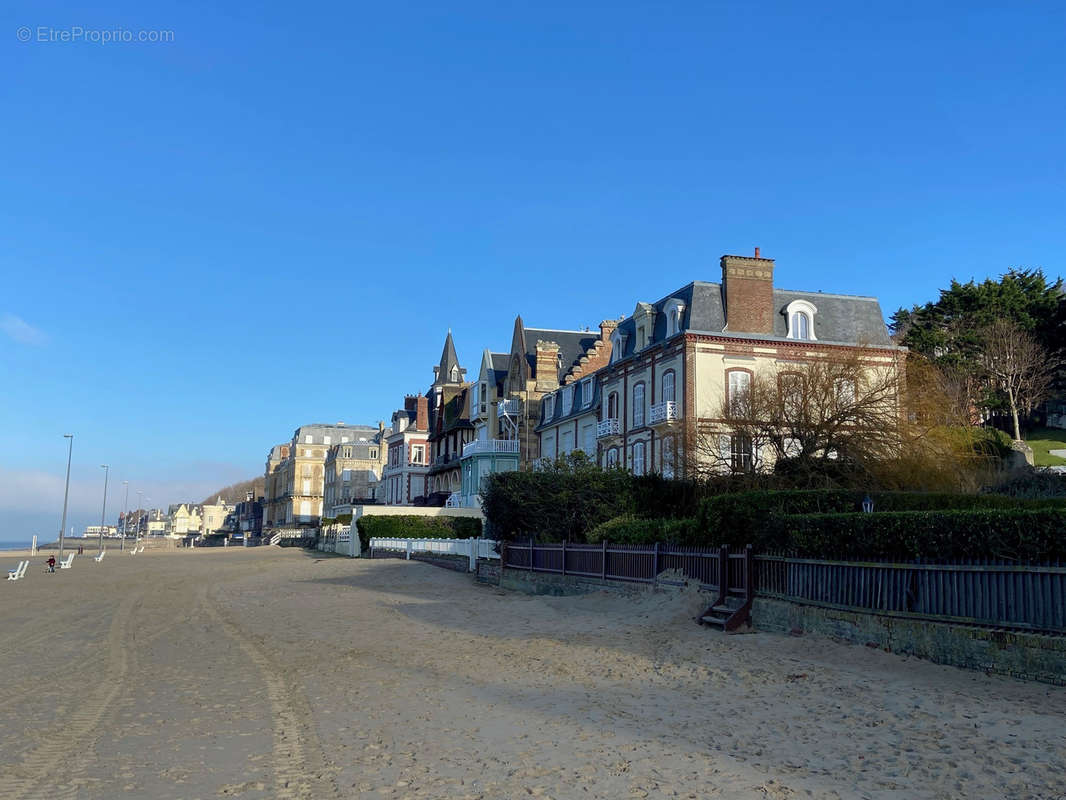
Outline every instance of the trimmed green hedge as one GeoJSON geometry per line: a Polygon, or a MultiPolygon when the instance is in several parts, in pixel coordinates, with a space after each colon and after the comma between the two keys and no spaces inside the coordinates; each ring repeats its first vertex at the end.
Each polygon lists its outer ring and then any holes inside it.
{"type": "Polygon", "coordinates": [[[588,543],[598,543],[604,540],[621,544],[650,544],[657,541],[686,545],[702,545],[704,537],[700,536],[694,519],[637,518],[629,515],[624,515],[612,519],[598,525],[587,534],[588,543]]]}
{"type": "Polygon", "coordinates": [[[758,552],[780,550],[811,557],[830,558],[837,556],[914,559],[1000,559],[1029,561],[1066,560],[1066,509],[1016,509],[993,509],[832,514],[802,514],[776,517],[753,543],[758,552]]]}
{"type": "Polygon", "coordinates": [[[369,547],[369,541],[371,537],[388,538],[442,538],[463,539],[480,537],[482,532],[481,519],[465,517],[428,517],[409,515],[386,516],[368,515],[359,518],[356,524],[362,548],[365,552],[369,547]]]}
{"type": "MultiPolygon", "coordinates": [[[[811,514],[847,514],[861,512],[865,493],[845,490],[782,490],[778,491],[755,491],[720,495],[702,500],[696,519],[697,526],[701,531],[716,532],[712,537],[728,542],[755,542],[766,530],[771,518],[784,515],[811,514]]],[[[973,495],[944,493],[874,492],[869,495],[874,504],[874,517],[882,517],[882,512],[1015,509],[1066,508],[1066,499],[1025,500],[1001,495],[973,495]]]]}

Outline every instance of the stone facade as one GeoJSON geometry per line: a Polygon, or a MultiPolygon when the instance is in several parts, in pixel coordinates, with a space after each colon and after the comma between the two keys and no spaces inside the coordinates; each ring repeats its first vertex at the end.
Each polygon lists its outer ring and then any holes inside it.
{"type": "Polygon", "coordinates": [[[385,440],[386,430],[383,422],[379,422],[377,433],[372,437],[361,437],[352,442],[330,445],[324,464],[324,482],[323,499],[325,516],[336,517],[339,508],[376,499],[381,475],[389,456],[385,440]]]}

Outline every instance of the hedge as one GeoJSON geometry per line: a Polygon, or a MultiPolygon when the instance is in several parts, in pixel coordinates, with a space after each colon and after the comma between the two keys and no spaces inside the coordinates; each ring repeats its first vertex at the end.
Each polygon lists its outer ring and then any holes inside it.
{"type": "MultiPolygon", "coordinates": [[[[698,528],[706,532],[719,531],[724,541],[756,541],[766,529],[771,518],[783,515],[812,514],[848,514],[861,511],[866,493],[850,490],[772,490],[725,494],[703,499],[696,520],[698,528]]],[[[875,517],[887,512],[969,510],[1066,508],[1066,499],[1048,499],[1026,500],[1000,495],[974,495],[943,493],[892,492],[873,492],[868,495],[874,503],[875,517]]]]}
{"type": "Polygon", "coordinates": [[[686,545],[703,545],[695,519],[640,518],[624,515],[612,519],[598,525],[587,534],[588,543],[598,543],[604,540],[621,544],[649,544],[657,542],[686,545]]]}
{"type": "Polygon", "coordinates": [[[369,549],[369,539],[374,538],[442,538],[464,539],[481,537],[482,523],[480,519],[467,517],[427,517],[412,515],[387,516],[383,515],[367,515],[359,518],[356,524],[363,552],[369,549]]]}
{"type": "Polygon", "coordinates": [[[753,542],[757,552],[779,550],[816,558],[848,557],[916,559],[1004,559],[1014,561],[1066,561],[1066,509],[1016,509],[993,509],[831,514],[805,514],[776,517],[753,542]]]}

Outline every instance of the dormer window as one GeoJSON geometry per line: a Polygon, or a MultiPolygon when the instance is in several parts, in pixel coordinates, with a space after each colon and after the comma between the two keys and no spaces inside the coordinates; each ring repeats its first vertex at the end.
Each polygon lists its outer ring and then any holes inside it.
{"type": "Polygon", "coordinates": [[[787,338],[802,340],[816,340],[814,329],[814,321],[817,310],[813,304],[804,300],[794,300],[786,307],[785,312],[787,323],[787,338]]]}
{"type": "Polygon", "coordinates": [[[680,300],[673,298],[664,306],[664,313],[666,317],[666,336],[670,337],[680,332],[682,328],[682,322],[685,309],[685,304],[680,300]]]}
{"type": "Polygon", "coordinates": [[[624,352],[628,336],[616,329],[611,338],[612,349],[611,354],[611,364],[615,363],[621,360],[624,356],[624,352]]]}
{"type": "Polygon", "coordinates": [[[545,395],[543,400],[544,408],[544,421],[546,422],[552,419],[554,407],[554,398],[552,394],[545,395]]]}
{"type": "Polygon", "coordinates": [[[573,403],[574,387],[573,385],[568,385],[563,389],[562,398],[562,405],[561,414],[565,416],[567,414],[572,410],[573,403]]]}
{"type": "Polygon", "coordinates": [[[633,315],[636,335],[635,346],[635,351],[640,352],[650,345],[654,338],[654,326],[657,313],[653,305],[641,302],[636,305],[633,315]]]}
{"type": "Polygon", "coordinates": [[[581,385],[582,395],[582,407],[588,406],[592,402],[593,387],[591,378],[583,380],[581,385]]]}

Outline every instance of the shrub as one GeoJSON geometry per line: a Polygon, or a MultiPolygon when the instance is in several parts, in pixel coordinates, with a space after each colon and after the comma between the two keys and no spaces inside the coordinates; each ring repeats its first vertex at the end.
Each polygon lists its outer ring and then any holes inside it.
{"type": "Polygon", "coordinates": [[[837,556],[913,559],[1001,559],[1027,561],[1061,560],[1066,557],[1066,509],[988,509],[972,510],[909,511],[877,513],[807,514],[776,517],[753,542],[757,551],[782,550],[805,556],[825,558],[837,556]]]}
{"type": "Polygon", "coordinates": [[[602,523],[589,532],[587,539],[590,544],[605,541],[622,544],[651,544],[655,542],[690,545],[702,544],[701,538],[698,534],[695,519],[658,519],[638,518],[625,514],[602,523]]]}
{"type": "MultiPolygon", "coordinates": [[[[848,514],[861,511],[866,493],[852,490],[783,490],[779,491],[757,491],[720,495],[702,500],[696,519],[696,525],[712,539],[745,544],[760,539],[774,517],[801,514],[848,514]]],[[[1055,500],[1025,500],[999,495],[972,495],[952,493],[874,492],[868,494],[874,503],[874,517],[880,517],[883,512],[1038,508],[1055,507],[1066,508],[1066,502],[1055,500]]]]}
{"type": "Polygon", "coordinates": [[[369,550],[369,539],[374,538],[475,538],[481,535],[481,519],[465,517],[428,517],[409,515],[386,516],[382,515],[367,515],[359,518],[356,524],[363,551],[369,550]]]}
{"type": "Polygon", "coordinates": [[[1040,499],[1059,498],[1066,498],[1066,475],[1054,473],[1045,469],[1036,469],[1031,468],[1019,471],[1001,479],[984,491],[1014,498],[1040,499]]]}

